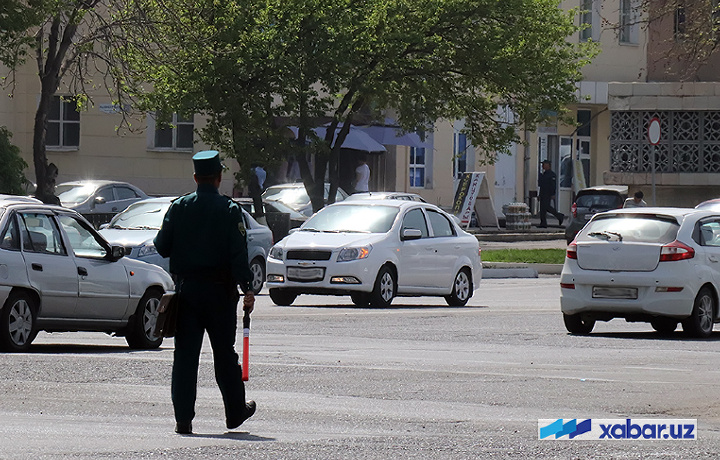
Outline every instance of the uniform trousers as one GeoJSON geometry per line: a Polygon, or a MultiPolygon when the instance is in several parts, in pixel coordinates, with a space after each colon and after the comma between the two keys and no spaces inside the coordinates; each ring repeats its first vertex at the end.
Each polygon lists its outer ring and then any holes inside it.
{"type": "Polygon", "coordinates": [[[199,359],[205,331],[207,331],[213,351],[215,378],[223,398],[226,419],[233,420],[241,418],[246,411],[245,389],[239,359],[234,346],[236,341],[238,292],[236,286],[199,280],[180,279],[178,289],[179,307],[175,343],[171,390],[176,422],[181,423],[191,422],[195,413],[199,359]]]}

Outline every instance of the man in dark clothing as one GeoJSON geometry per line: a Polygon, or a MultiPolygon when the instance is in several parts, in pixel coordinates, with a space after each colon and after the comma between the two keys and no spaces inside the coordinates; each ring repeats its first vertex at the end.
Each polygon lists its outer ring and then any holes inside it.
{"type": "Polygon", "coordinates": [[[555,197],[557,182],[556,174],[551,169],[551,164],[549,160],[542,160],[542,167],[543,171],[538,180],[539,186],[540,212],[540,228],[547,228],[547,215],[548,211],[558,219],[559,225],[562,225],[565,217],[564,214],[560,213],[552,206],[551,202],[555,197]]]}
{"type": "Polygon", "coordinates": [[[174,201],[165,215],[162,226],[154,241],[158,254],[170,258],[170,271],[175,279],[179,303],[171,390],[176,422],[175,432],[190,435],[195,411],[199,359],[205,331],[207,331],[212,347],[216,380],[223,398],[227,428],[234,429],[255,413],[255,401],[245,401],[245,390],[235,345],[237,324],[238,284],[246,291],[242,309],[251,312],[254,307],[254,296],[250,288],[251,274],[248,263],[246,232],[239,206],[229,198],[219,194],[218,190],[222,177],[222,165],[217,151],[203,151],[193,156],[197,190],[174,201]]]}

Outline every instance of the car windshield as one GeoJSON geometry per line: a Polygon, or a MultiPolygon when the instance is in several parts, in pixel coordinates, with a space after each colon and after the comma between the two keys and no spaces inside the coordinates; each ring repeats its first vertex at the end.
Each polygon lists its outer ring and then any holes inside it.
{"type": "Polygon", "coordinates": [[[171,203],[169,202],[141,202],[130,206],[124,211],[115,216],[111,221],[108,227],[115,229],[160,229],[164,217],[171,203]]]}
{"type": "Polygon", "coordinates": [[[671,242],[676,239],[680,226],[673,218],[649,214],[615,214],[598,218],[589,222],[578,237],[578,241],[605,240],[633,242],[659,243],[664,244],[671,242]]]}
{"type": "Polygon", "coordinates": [[[621,197],[616,194],[610,193],[595,192],[591,194],[579,195],[576,200],[577,207],[583,207],[587,208],[596,207],[611,208],[620,207],[622,203],[621,201],[621,197]]]}
{"type": "Polygon", "coordinates": [[[343,205],[341,206],[331,206],[322,209],[307,221],[301,230],[306,231],[334,232],[385,233],[389,231],[398,213],[398,208],[391,206],[365,205],[343,205]]]}
{"type": "Polygon", "coordinates": [[[88,199],[94,192],[96,187],[94,185],[82,184],[61,184],[56,187],[55,192],[56,195],[60,200],[63,205],[74,205],[82,203],[88,199]]]}

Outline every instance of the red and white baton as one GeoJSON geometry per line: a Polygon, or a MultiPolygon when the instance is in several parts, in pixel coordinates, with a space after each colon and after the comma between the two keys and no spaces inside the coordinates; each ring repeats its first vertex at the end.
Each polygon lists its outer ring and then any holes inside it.
{"type": "Polygon", "coordinates": [[[249,377],[249,343],[250,321],[250,312],[245,310],[243,318],[243,347],[242,370],[242,381],[248,381],[249,377]]]}

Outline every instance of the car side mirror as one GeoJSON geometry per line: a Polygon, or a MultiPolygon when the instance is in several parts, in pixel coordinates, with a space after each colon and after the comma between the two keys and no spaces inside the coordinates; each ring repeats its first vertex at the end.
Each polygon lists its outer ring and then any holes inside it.
{"type": "Polygon", "coordinates": [[[124,257],[125,253],[125,247],[123,246],[117,246],[113,245],[112,247],[111,245],[111,253],[110,258],[112,261],[116,261],[124,257]]]}
{"type": "Polygon", "coordinates": [[[405,228],[402,230],[401,239],[404,241],[420,239],[422,238],[422,234],[421,230],[412,228],[405,228]]]}
{"type": "Polygon", "coordinates": [[[94,203],[97,204],[105,204],[106,202],[105,198],[100,196],[99,196],[95,198],[94,203]]]}

